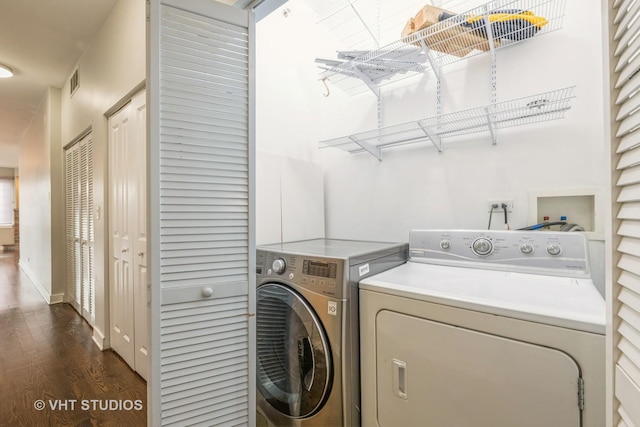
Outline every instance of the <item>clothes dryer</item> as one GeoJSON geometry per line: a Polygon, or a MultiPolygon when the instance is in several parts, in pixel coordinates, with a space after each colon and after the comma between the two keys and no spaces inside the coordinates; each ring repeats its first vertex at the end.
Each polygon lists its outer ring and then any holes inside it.
{"type": "Polygon", "coordinates": [[[415,230],[410,235],[410,260],[406,264],[363,280],[360,285],[362,405],[363,425],[384,427],[401,426],[437,427],[446,426],[501,427],[602,427],[605,423],[605,303],[590,278],[587,242],[583,234],[551,232],[415,230]]]}
{"type": "Polygon", "coordinates": [[[408,258],[408,244],[329,239],[315,239],[258,247],[257,254],[257,398],[258,413],[270,426],[331,427],[360,425],[358,282],[362,279],[402,264],[408,258]]]}

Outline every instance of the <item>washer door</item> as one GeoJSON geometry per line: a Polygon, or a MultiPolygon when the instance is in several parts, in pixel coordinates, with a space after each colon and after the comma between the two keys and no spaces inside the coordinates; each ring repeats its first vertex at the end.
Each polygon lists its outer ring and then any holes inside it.
{"type": "Polygon", "coordinates": [[[317,316],[306,300],[293,290],[280,284],[268,283],[257,288],[257,387],[266,401],[281,413],[294,418],[303,418],[315,414],[325,402],[332,379],[331,353],[325,332],[317,316]]]}

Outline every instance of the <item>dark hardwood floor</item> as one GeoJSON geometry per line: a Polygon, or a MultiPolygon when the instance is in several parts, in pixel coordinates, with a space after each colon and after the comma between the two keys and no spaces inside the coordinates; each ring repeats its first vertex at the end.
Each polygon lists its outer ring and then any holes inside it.
{"type": "Polygon", "coordinates": [[[69,304],[47,305],[27,277],[18,269],[16,253],[0,253],[0,426],[146,426],[146,382],[131,370],[119,356],[111,351],[100,351],[92,340],[92,330],[69,304]],[[43,403],[45,409],[36,408],[43,403]]]}

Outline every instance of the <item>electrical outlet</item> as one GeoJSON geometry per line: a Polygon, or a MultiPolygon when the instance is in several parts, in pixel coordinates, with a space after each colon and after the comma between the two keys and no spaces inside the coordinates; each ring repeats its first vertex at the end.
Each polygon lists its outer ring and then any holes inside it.
{"type": "Polygon", "coordinates": [[[502,205],[503,203],[507,205],[507,212],[513,212],[514,207],[513,200],[506,200],[502,199],[504,200],[488,200],[488,202],[487,207],[489,212],[491,211],[493,206],[497,205],[496,211],[498,210],[502,211],[502,205]]]}

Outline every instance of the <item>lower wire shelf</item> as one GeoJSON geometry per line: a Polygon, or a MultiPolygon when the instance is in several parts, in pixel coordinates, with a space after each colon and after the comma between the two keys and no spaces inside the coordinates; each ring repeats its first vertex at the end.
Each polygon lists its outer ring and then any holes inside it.
{"type": "Polygon", "coordinates": [[[565,113],[571,108],[570,102],[575,96],[575,86],[488,105],[430,117],[418,120],[319,142],[320,148],[337,148],[352,154],[366,152],[381,160],[381,149],[413,143],[429,141],[436,147],[438,151],[442,151],[442,138],[489,131],[494,145],[498,142],[495,130],[564,118],[565,113]]]}

